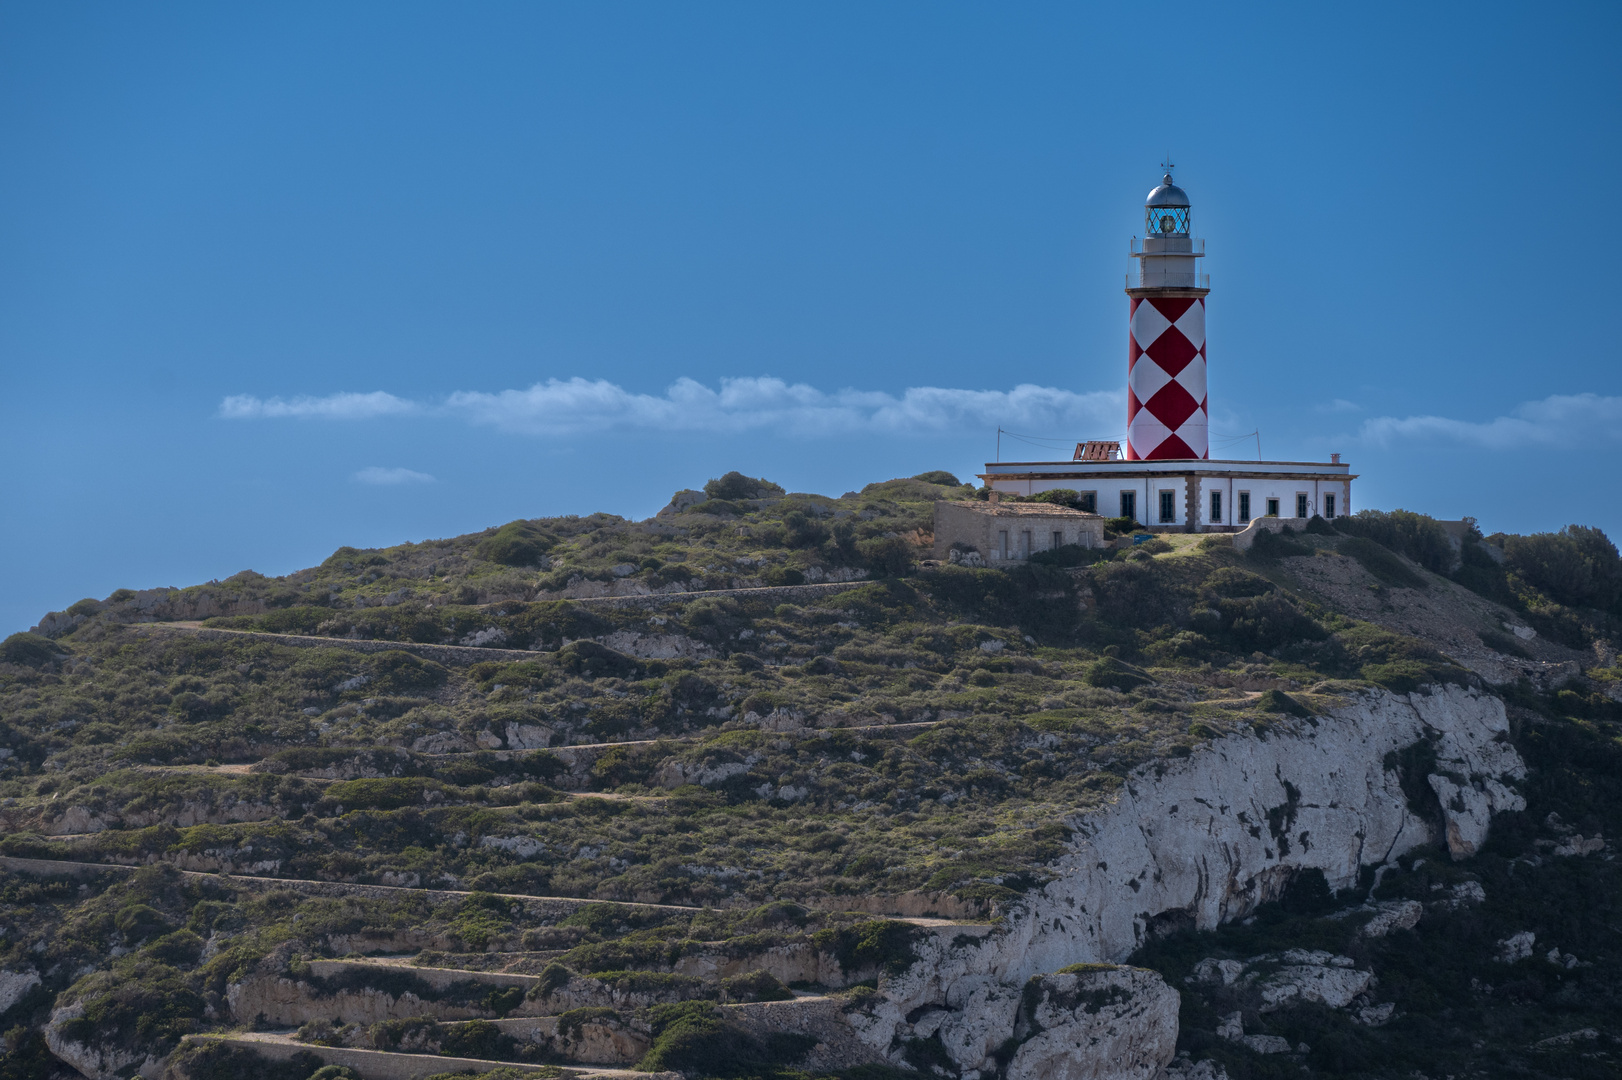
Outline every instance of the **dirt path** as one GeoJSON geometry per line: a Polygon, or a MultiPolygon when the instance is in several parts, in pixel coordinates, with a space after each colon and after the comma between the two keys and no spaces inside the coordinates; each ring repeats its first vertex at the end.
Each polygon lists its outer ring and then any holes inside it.
{"type": "Polygon", "coordinates": [[[566,1077],[573,1076],[604,1080],[679,1080],[680,1074],[639,1072],[632,1069],[586,1065],[555,1066],[348,1048],[337,1048],[299,1042],[288,1032],[243,1032],[230,1035],[207,1035],[187,1036],[191,1040],[210,1040],[249,1046],[262,1056],[276,1060],[288,1060],[300,1053],[310,1053],[327,1065],[348,1065],[368,1080],[409,1080],[449,1072],[484,1073],[498,1068],[566,1077]]]}
{"type": "MultiPolygon", "coordinates": [[[[473,891],[276,878],[254,875],[224,874],[179,870],[187,878],[204,879],[251,888],[282,888],[319,895],[351,895],[384,897],[420,894],[434,903],[476,895],[473,891]]],[[[0,866],[8,870],[51,875],[87,875],[110,872],[128,874],[142,868],[138,866],[4,856],[0,856],[0,866]]],[[[586,898],[554,897],[523,894],[494,893],[489,895],[529,904],[542,904],[576,908],[595,903],[610,903],[627,907],[677,911],[702,911],[702,907],[586,898]]]]}

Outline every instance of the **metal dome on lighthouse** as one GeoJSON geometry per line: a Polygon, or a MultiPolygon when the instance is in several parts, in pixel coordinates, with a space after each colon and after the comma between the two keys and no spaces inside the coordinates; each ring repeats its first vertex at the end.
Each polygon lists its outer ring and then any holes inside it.
{"type": "Polygon", "coordinates": [[[1197,259],[1204,257],[1204,244],[1191,236],[1191,204],[1186,193],[1173,182],[1169,159],[1161,184],[1151,191],[1145,203],[1145,235],[1140,248],[1135,240],[1131,256],[1139,262],[1137,273],[1128,277],[1126,292],[1130,298],[1127,435],[1126,458],[1130,460],[1207,459],[1209,455],[1208,409],[1205,338],[1205,298],[1209,291],[1209,277],[1197,271],[1197,259]]]}

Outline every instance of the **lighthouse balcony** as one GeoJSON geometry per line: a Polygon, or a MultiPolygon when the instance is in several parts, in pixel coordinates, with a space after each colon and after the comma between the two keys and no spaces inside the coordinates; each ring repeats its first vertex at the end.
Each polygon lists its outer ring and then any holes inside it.
{"type": "Polygon", "coordinates": [[[1210,273],[1174,271],[1159,271],[1145,270],[1135,273],[1129,273],[1125,275],[1126,288],[1177,288],[1210,289],[1210,273]]]}

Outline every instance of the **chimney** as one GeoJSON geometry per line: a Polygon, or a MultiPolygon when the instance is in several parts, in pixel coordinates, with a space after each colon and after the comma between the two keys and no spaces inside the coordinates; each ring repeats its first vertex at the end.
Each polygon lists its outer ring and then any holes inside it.
{"type": "Polygon", "coordinates": [[[988,493],[988,502],[992,505],[997,505],[1000,500],[1000,492],[994,489],[988,493]]]}
{"type": "Polygon", "coordinates": [[[1341,454],[1337,452],[1331,454],[1331,463],[1336,464],[1340,464],[1341,454]]]}

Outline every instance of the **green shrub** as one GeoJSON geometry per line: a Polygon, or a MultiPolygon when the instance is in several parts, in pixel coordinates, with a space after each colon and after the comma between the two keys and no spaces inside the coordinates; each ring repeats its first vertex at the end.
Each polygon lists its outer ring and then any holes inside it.
{"type": "Polygon", "coordinates": [[[427,790],[439,790],[442,786],[436,781],[419,777],[385,777],[381,778],[365,778],[334,783],[328,786],[323,793],[325,802],[335,805],[341,805],[347,810],[392,810],[407,806],[421,806],[427,790]]]}
{"type": "Polygon", "coordinates": [[[731,501],[780,497],[786,493],[781,486],[762,478],[749,478],[736,471],[731,471],[719,478],[708,481],[703,489],[711,500],[719,499],[731,501]]]}
{"type": "Polygon", "coordinates": [[[501,527],[474,546],[474,553],[477,557],[503,565],[518,567],[527,567],[540,565],[556,540],[529,521],[516,520],[501,527]]]}
{"type": "Polygon", "coordinates": [[[722,979],[722,990],[727,1001],[742,1002],[786,1001],[794,998],[792,991],[773,975],[765,971],[756,971],[722,979]]]}
{"type": "Polygon", "coordinates": [[[1256,535],[1254,542],[1247,555],[1251,560],[1258,562],[1272,562],[1283,558],[1313,555],[1312,549],[1290,538],[1290,529],[1276,533],[1269,530],[1263,530],[1256,535]]]}
{"type": "Polygon", "coordinates": [[[1391,551],[1374,541],[1360,536],[1354,536],[1343,541],[1339,547],[1339,551],[1354,558],[1375,577],[1386,585],[1424,590],[1428,587],[1425,579],[1411,569],[1391,551]]]}
{"type": "Polygon", "coordinates": [[[1604,532],[1597,528],[1569,525],[1559,532],[1507,537],[1505,544],[1506,564],[1516,575],[1560,604],[1596,609],[1622,615],[1622,557],[1604,532]]]}
{"type": "Polygon", "coordinates": [[[841,928],[826,928],[813,934],[812,943],[816,948],[830,953],[837,958],[843,970],[851,971],[878,966],[892,975],[903,971],[916,960],[913,944],[917,929],[909,924],[890,920],[872,920],[841,928]]]}
{"type": "Polygon", "coordinates": [[[153,937],[171,930],[172,926],[162,913],[146,904],[136,903],[125,907],[119,911],[114,921],[114,926],[129,944],[137,944],[153,937]]]}
{"type": "Polygon", "coordinates": [[[372,681],[366,688],[369,694],[405,694],[437,688],[447,681],[449,672],[439,664],[419,658],[402,650],[389,650],[374,655],[370,661],[372,681]]]}
{"type": "Polygon", "coordinates": [[[0,644],[0,661],[29,667],[38,668],[54,661],[63,651],[51,639],[29,632],[18,632],[7,637],[0,644]]]}
{"type": "Polygon", "coordinates": [[[963,486],[955,475],[943,470],[935,470],[919,474],[911,479],[926,483],[954,487],[963,486]]]}
{"type": "Polygon", "coordinates": [[[556,653],[559,666],[567,673],[589,679],[609,677],[630,678],[635,675],[639,665],[635,659],[599,643],[587,640],[571,641],[556,653]]]}
{"type": "Polygon", "coordinates": [[[651,1008],[647,1015],[654,1034],[653,1046],[635,1067],[641,1071],[678,1071],[705,1076],[738,1077],[771,1074],[799,1060],[818,1042],[813,1036],[777,1034],[759,1040],[740,1026],[726,1013],[707,1002],[688,1002],[651,1008]]]}
{"type": "Polygon", "coordinates": [[[1439,574],[1446,574],[1456,561],[1451,541],[1439,522],[1428,515],[1398,509],[1393,511],[1363,510],[1352,516],[1337,518],[1335,527],[1337,531],[1372,541],[1390,550],[1406,556],[1420,566],[1439,574]]]}
{"type": "Polygon", "coordinates": [[[166,964],[179,967],[188,967],[196,964],[200,958],[204,943],[198,935],[185,928],[165,935],[152,942],[147,951],[150,955],[166,964]]]}
{"type": "Polygon", "coordinates": [[[1016,496],[1012,501],[1031,503],[1041,503],[1076,509],[1081,509],[1080,501],[1081,497],[1078,491],[1070,489],[1052,489],[1030,496],[1016,496]]]}
{"type": "Polygon", "coordinates": [[[169,1059],[168,1072],[184,1080],[319,1080],[347,1080],[354,1075],[328,1072],[316,1054],[301,1049],[286,1061],[272,1060],[242,1046],[208,1038],[199,1038],[184,1045],[169,1059]]]}
{"type": "Polygon", "coordinates": [[[1092,663],[1086,670],[1084,678],[1090,686],[1113,689],[1124,692],[1155,681],[1148,673],[1115,657],[1106,656],[1092,663]]]}
{"type": "Polygon", "coordinates": [[[1069,544],[1031,554],[1027,562],[1031,564],[1059,567],[1069,567],[1088,566],[1109,558],[1112,554],[1111,550],[1106,548],[1087,548],[1077,544],[1069,544]]]}
{"type": "Polygon", "coordinates": [[[904,575],[912,568],[915,550],[912,544],[902,537],[878,537],[858,542],[857,549],[863,564],[875,575],[883,577],[904,575]]]}

